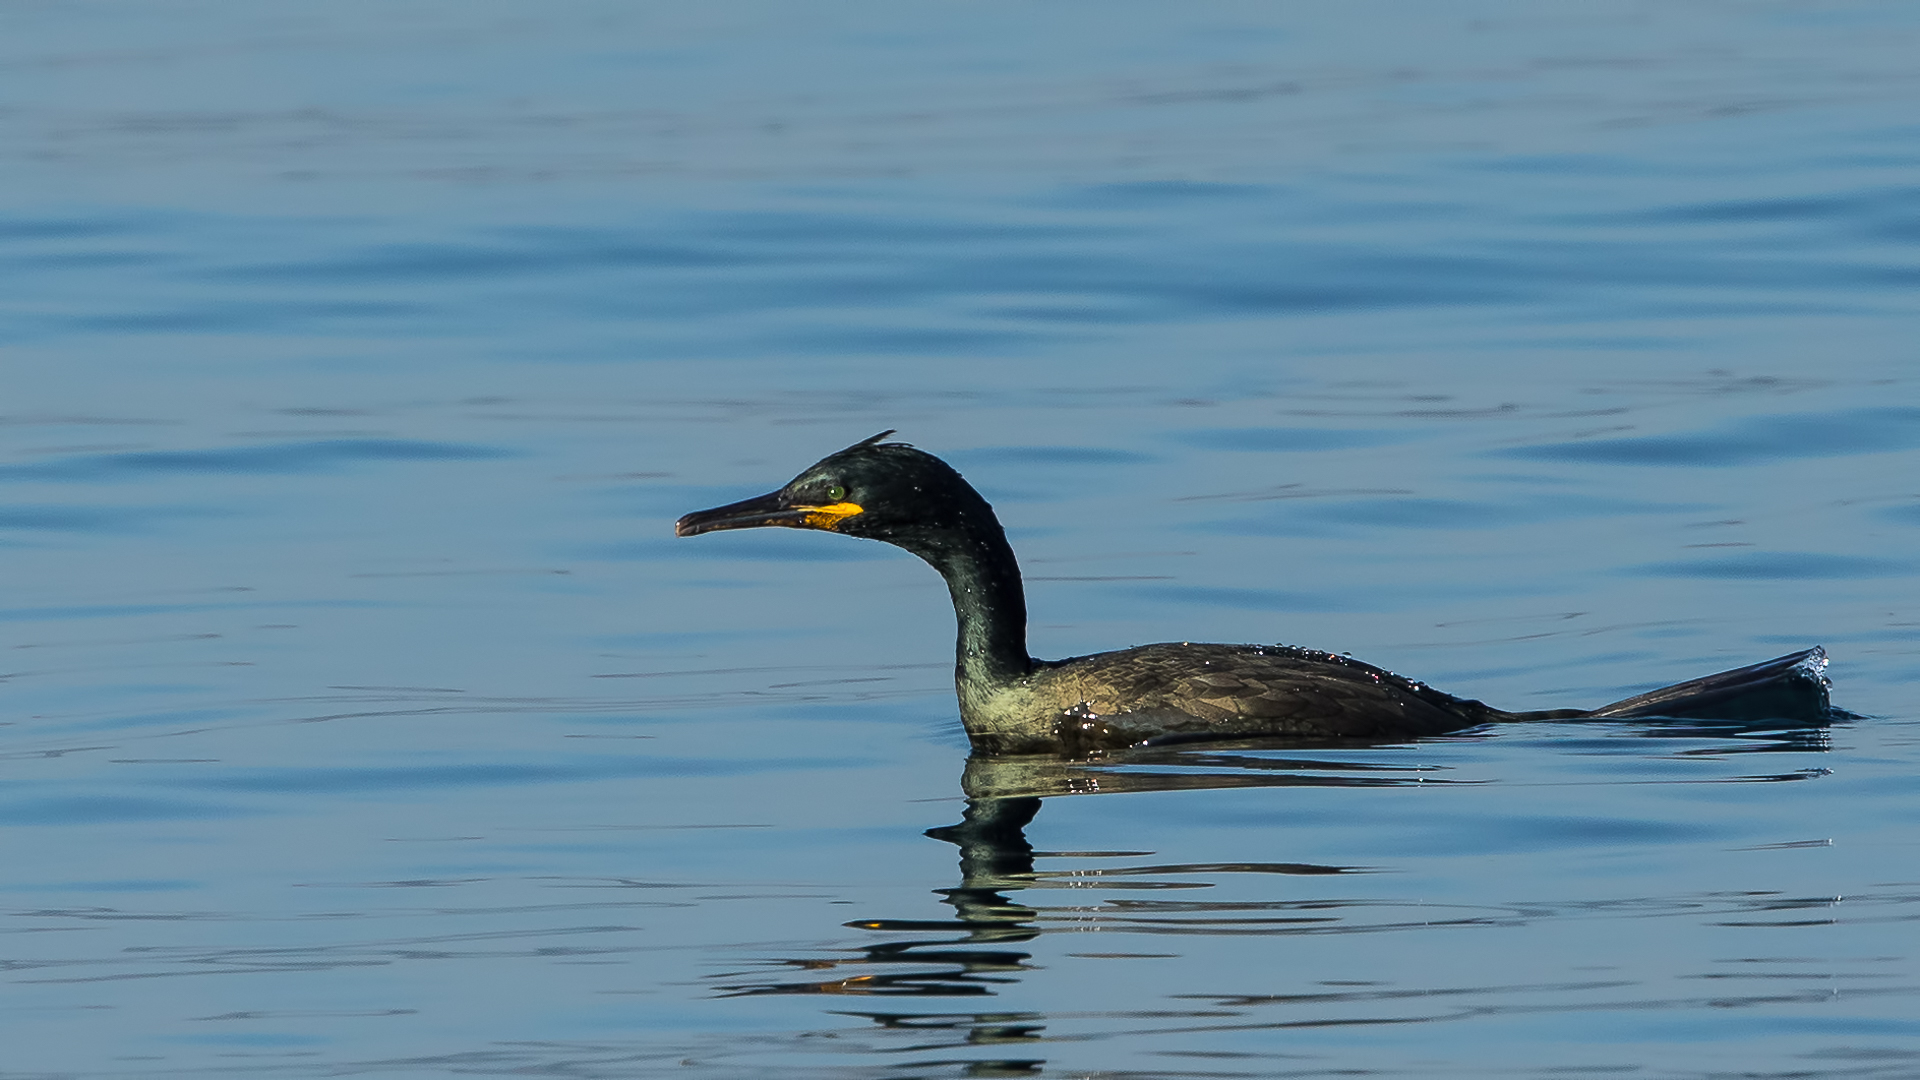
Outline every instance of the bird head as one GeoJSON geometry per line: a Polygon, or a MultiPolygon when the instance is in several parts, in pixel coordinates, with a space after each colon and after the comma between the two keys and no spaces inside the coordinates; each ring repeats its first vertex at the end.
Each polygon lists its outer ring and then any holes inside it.
{"type": "Polygon", "coordinates": [[[677,537],[742,528],[783,527],[820,530],[891,542],[916,550],[919,538],[965,530],[977,520],[992,521],[991,509],[959,474],[939,458],[903,443],[883,442],[893,431],[886,431],[824,458],[775,491],[768,494],[684,516],[674,526],[677,537]]]}

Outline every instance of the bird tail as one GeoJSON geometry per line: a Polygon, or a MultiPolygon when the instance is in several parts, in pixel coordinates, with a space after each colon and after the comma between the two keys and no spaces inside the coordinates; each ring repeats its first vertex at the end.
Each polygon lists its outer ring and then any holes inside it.
{"type": "Polygon", "coordinates": [[[1823,648],[1816,647],[1752,665],[1718,673],[1626,698],[1584,714],[1595,719],[1658,717],[1740,721],[1777,719],[1824,722],[1832,717],[1828,691],[1831,683],[1824,673],[1828,660],[1823,648]]]}

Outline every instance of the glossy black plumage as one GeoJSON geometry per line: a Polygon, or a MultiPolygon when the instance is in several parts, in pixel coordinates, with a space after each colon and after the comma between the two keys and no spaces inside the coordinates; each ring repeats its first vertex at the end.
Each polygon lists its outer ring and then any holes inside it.
{"type": "Polygon", "coordinates": [[[1823,653],[1817,648],[1630,698],[1596,710],[1510,713],[1454,696],[1344,656],[1287,646],[1162,643],[1055,661],[1034,660],[1025,650],[1026,609],[1017,561],[990,506],[955,470],[934,456],[904,444],[883,442],[887,431],[822,460],[773,493],[680,518],[676,535],[770,526],[816,529],[889,542],[917,555],[938,570],[949,586],[958,624],[955,685],[963,722],[977,751],[989,753],[1076,752],[1153,742],[1269,736],[1381,740],[1433,735],[1500,720],[1664,715],[1709,718],[1777,717],[1824,721],[1828,710],[1823,653]]]}

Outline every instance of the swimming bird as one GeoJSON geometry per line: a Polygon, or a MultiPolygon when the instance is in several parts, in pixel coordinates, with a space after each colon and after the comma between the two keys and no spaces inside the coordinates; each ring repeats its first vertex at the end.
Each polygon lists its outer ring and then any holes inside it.
{"type": "Polygon", "coordinates": [[[683,516],[674,527],[678,537],[757,526],[814,529],[887,542],[927,561],[947,581],[957,619],[956,690],[961,718],[975,751],[986,754],[1085,753],[1103,749],[1180,741],[1278,736],[1317,739],[1389,740],[1434,735],[1499,721],[1657,716],[1717,719],[1785,718],[1819,722],[1829,715],[1824,651],[1817,648],[1641,694],[1596,709],[1508,712],[1452,695],[1343,655],[1291,646],[1160,643],[1053,661],[1035,659],[1027,652],[1025,598],[1016,557],[991,506],[956,470],[932,454],[888,439],[889,430],[826,457],[770,494],[683,516]]]}

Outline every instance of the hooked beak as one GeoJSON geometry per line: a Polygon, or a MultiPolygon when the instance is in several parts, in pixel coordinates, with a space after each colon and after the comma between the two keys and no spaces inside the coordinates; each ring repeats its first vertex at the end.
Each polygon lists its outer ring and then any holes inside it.
{"type": "Polygon", "coordinates": [[[679,519],[675,526],[675,536],[683,537],[716,531],[762,527],[785,527],[834,531],[842,520],[864,512],[863,507],[850,502],[816,505],[791,503],[783,490],[715,508],[691,513],[679,519]]]}

